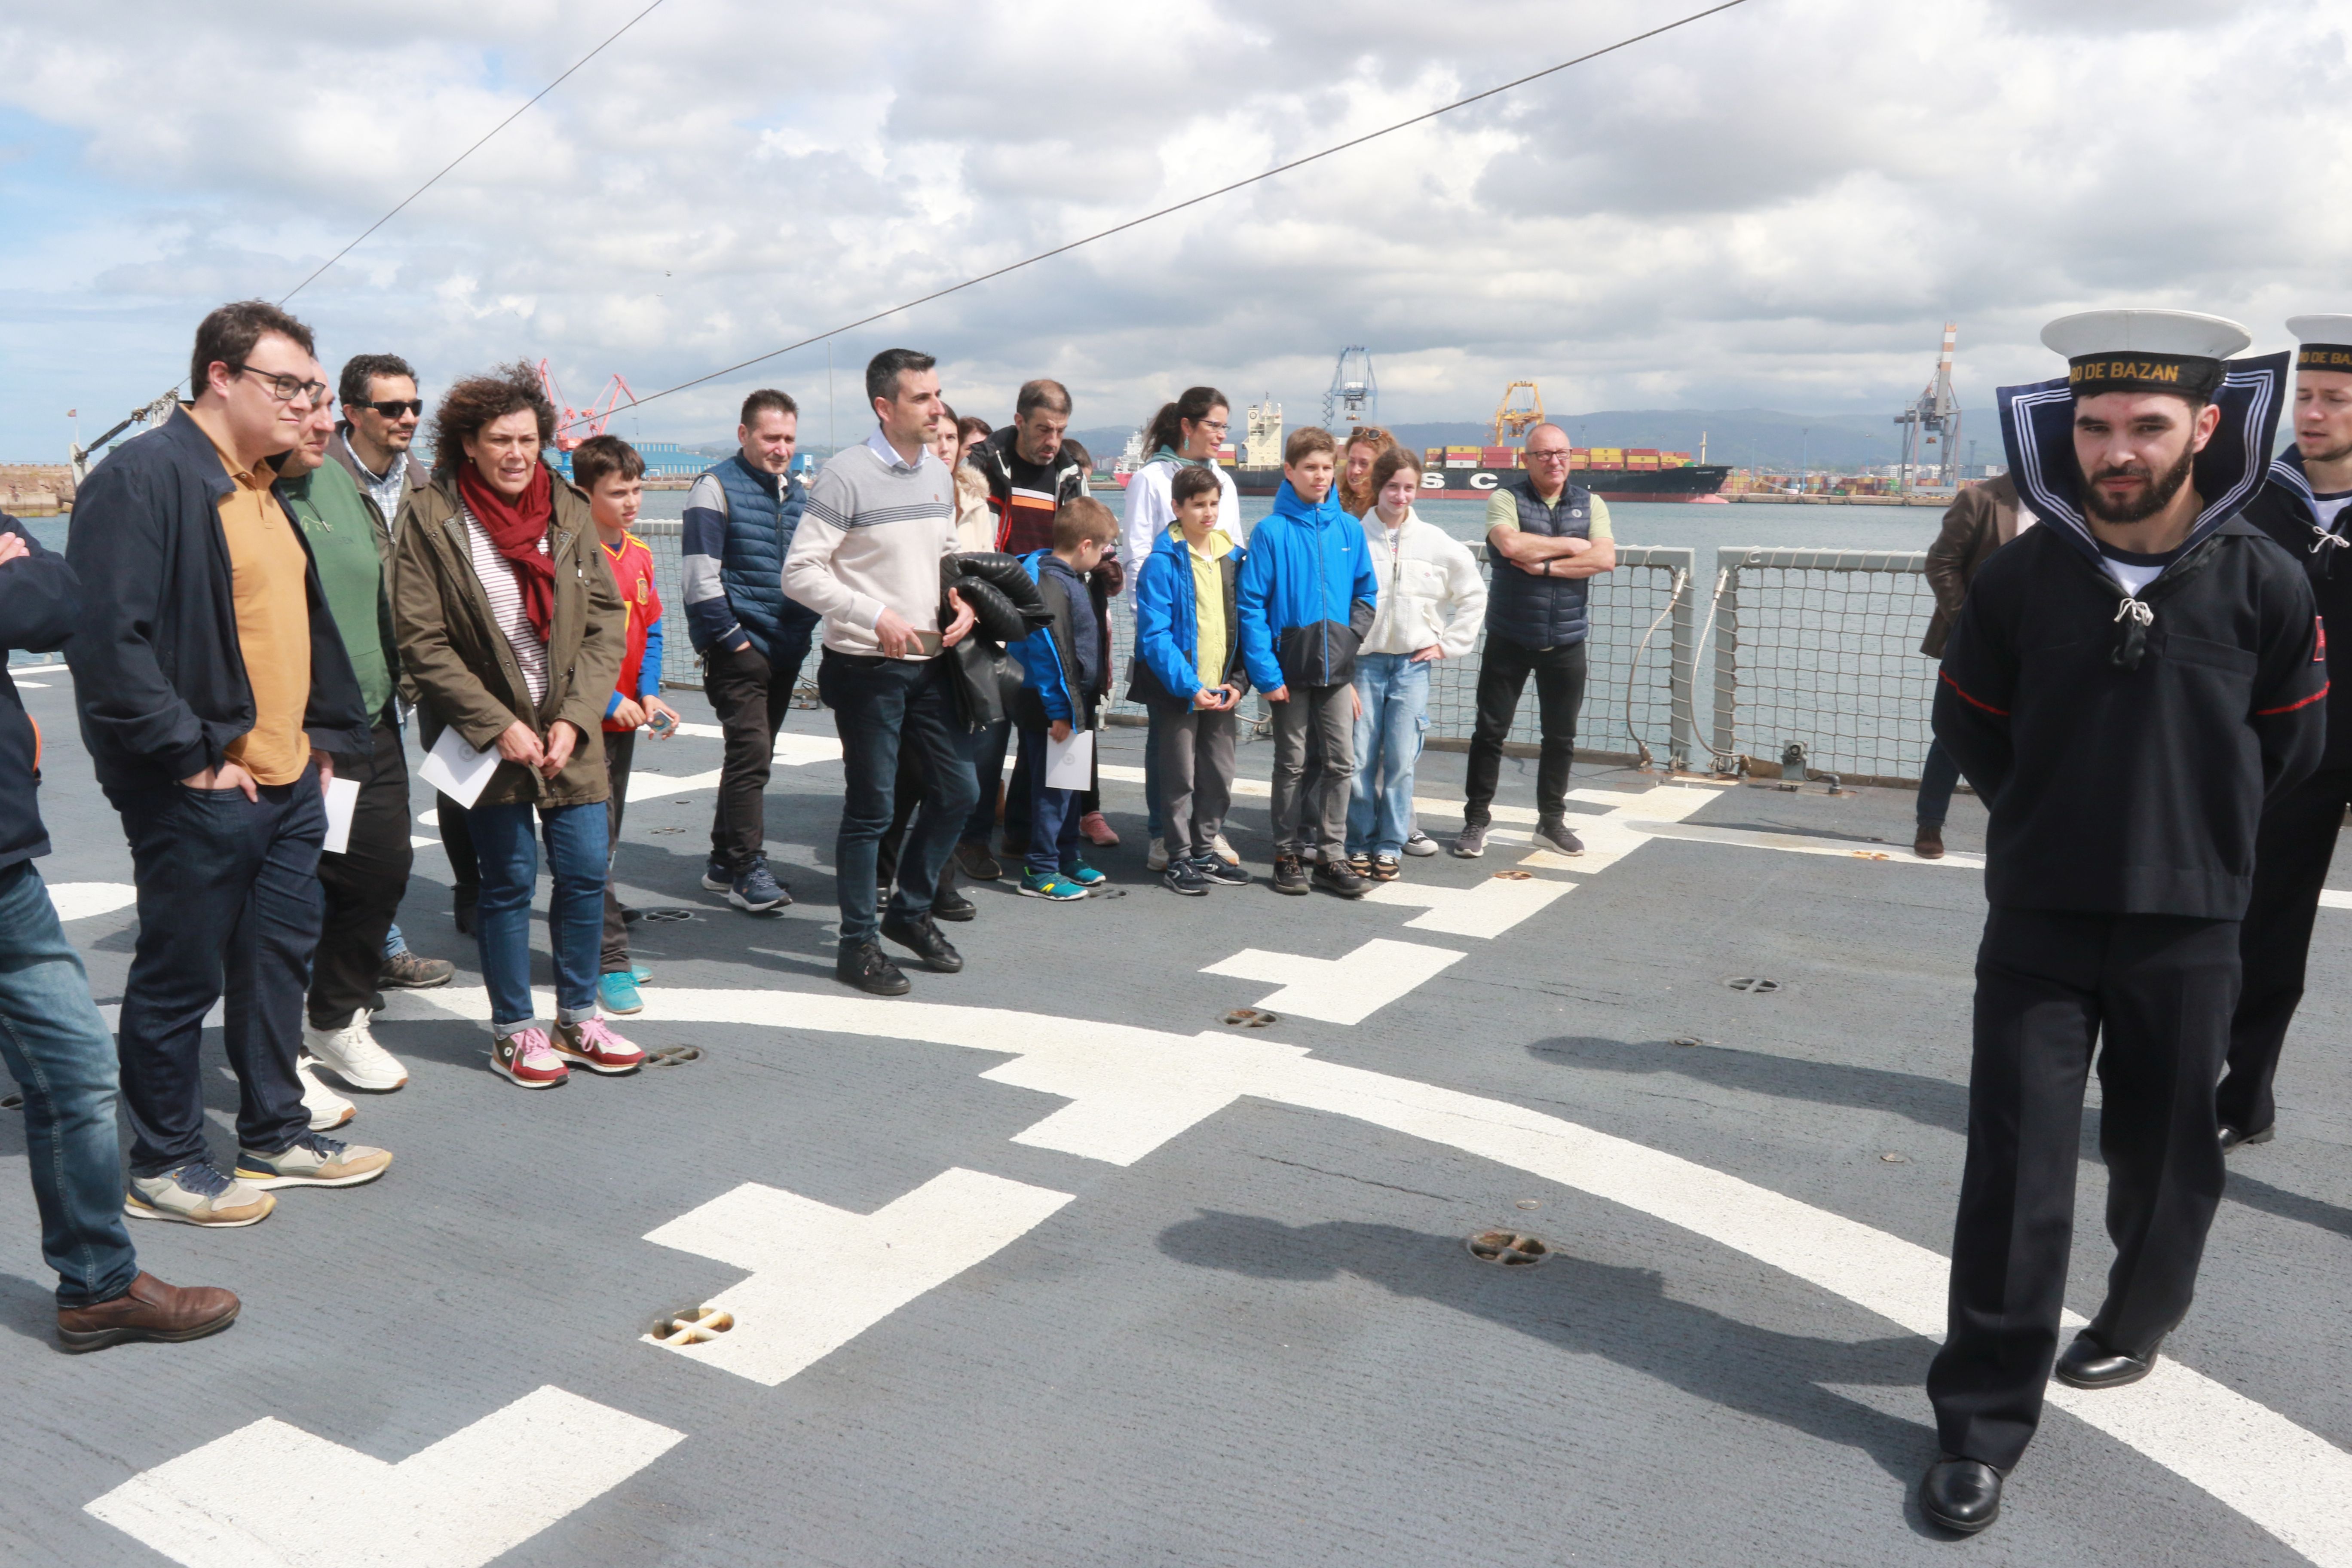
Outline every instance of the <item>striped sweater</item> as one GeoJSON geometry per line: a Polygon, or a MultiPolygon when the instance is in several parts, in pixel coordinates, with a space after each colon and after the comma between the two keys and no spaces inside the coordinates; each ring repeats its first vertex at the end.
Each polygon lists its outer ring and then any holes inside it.
{"type": "Polygon", "coordinates": [[[940,561],[956,550],[956,510],[951,471],[926,449],[911,466],[899,458],[878,429],[867,442],[835,454],[817,475],[783,567],[782,583],[787,596],[824,616],[823,646],[836,652],[865,657],[881,653],[873,628],[883,608],[894,610],[918,631],[938,631],[942,591],[940,561]]]}

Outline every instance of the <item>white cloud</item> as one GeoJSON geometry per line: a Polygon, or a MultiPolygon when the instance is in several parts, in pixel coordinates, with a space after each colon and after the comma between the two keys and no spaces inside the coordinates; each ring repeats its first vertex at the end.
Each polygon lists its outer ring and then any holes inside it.
{"type": "MultiPolygon", "coordinates": [[[[1868,409],[1916,393],[1947,318],[1960,321],[1963,395],[2051,372],[2034,332],[2049,315],[2105,301],[2174,302],[2240,316],[2272,347],[2286,313],[2346,305],[2340,259],[2352,246],[2352,126],[2339,111],[2352,80],[2341,7],[2289,0],[2221,7],[2165,0],[1958,0],[1931,8],[1850,0],[1752,0],[1749,5],[1494,100],[850,334],[835,348],[845,409],[865,354],[897,341],[940,353],[956,403],[994,417],[1025,375],[1057,373],[1078,391],[1081,426],[1121,422],[1196,379],[1311,408],[1343,342],[1373,346],[1390,419],[1482,416],[1506,380],[1533,375],[1554,407],[1696,405],[1868,409]]],[[[314,284],[298,300],[330,358],[390,347],[419,363],[430,384],[503,359],[548,357],[575,397],[617,369],[644,393],[824,329],[1670,18],[1685,7],[1646,0],[1589,3],[1118,5],[908,0],[893,9],[671,0],[314,284]]],[[[194,317],[222,298],[282,292],[637,8],[641,0],[334,9],[268,1],[229,12],[133,0],[13,7],[0,26],[0,110],[46,131],[0,170],[0,197],[57,215],[2,236],[0,449],[28,456],[56,445],[62,407],[131,407],[178,375],[194,317]]],[[[820,347],[645,409],[644,434],[709,439],[747,387],[769,380],[821,398],[820,347]]]]}

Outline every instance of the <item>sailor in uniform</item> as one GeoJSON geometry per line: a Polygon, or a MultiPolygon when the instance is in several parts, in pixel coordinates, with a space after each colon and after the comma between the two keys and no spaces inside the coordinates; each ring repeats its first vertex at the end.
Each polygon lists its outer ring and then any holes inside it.
{"type": "Polygon", "coordinates": [[[1997,1516],[2002,1482],[2034,1434],[2050,1372],[2078,1388],[2112,1388],[2146,1376],[2167,1333],[2184,1317],[2225,1175],[2212,1104],[2240,984],[2239,924],[2247,906],[2262,808],[2315,768],[2323,747],[2326,674],[2310,587],[2300,564],[2238,513],[2263,483],[2285,379],[2286,355],[2224,363],[2250,341],[2238,324],[2186,311],[2105,310],[2053,321],[2042,341],[2069,360],[2068,378],[1999,392],[2005,445],[2022,502],[2042,521],[1986,560],[1957,618],[1939,669],[1933,731],[1989,806],[1986,923],[1977,961],[1968,1149],[1953,1247],[1948,1337],[1927,1379],[1943,1453],[1922,1481],[1922,1511],[1937,1525],[1972,1534],[1997,1516]],[[2095,1052],[2103,1095],[2100,1142],[2108,1173],[2107,1226],[2116,1252],[2104,1304],[2059,1356],[2085,1079],[2095,1052]]]}
{"type": "MultiPolygon", "coordinates": [[[[2286,1031],[2303,994],[2306,959],[2320,895],[2352,793],[2352,678],[2328,698],[2327,744],[2319,770],[2269,805],[2258,833],[2253,889],[2240,936],[2244,984],[2232,1023],[2227,1071],[2217,1093],[2222,1149],[2270,1141],[2274,1131],[2273,1082],[2286,1031]]],[[[2245,515],[2303,563],[2315,594],[2325,645],[2352,650],[2352,315],[2308,315],[2286,322],[2298,341],[2293,407],[2294,445],[2271,463],[2268,482],[2246,508],[2245,515]]]]}

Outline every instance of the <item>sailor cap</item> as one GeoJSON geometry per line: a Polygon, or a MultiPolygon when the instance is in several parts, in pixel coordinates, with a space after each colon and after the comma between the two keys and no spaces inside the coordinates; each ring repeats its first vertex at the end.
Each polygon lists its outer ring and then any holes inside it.
{"type": "Polygon", "coordinates": [[[2309,314],[2290,318],[2285,325],[2300,344],[2296,358],[2297,370],[2320,370],[2352,374],[2352,314],[2309,314]]]}
{"type": "Polygon", "coordinates": [[[2209,399],[2221,382],[2222,362],[2250,345],[2252,336],[2242,325],[2220,317],[2183,310],[2126,309],[2081,312],[2054,320],[2042,331],[2042,343],[2069,360],[2069,383],[2078,397],[2110,392],[2168,392],[2201,400],[2209,399]]]}

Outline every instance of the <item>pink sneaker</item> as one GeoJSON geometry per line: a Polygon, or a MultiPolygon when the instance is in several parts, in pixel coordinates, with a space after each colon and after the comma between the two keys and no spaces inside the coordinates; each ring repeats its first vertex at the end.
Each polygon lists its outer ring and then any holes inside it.
{"type": "Polygon", "coordinates": [[[1081,834],[1093,844],[1101,847],[1117,847],[1120,842],[1119,837],[1099,810],[1085,814],[1080,819],[1079,827],[1081,834]]]}
{"type": "Polygon", "coordinates": [[[614,1032],[601,1016],[574,1024],[558,1023],[552,1043],[553,1054],[602,1074],[619,1074],[634,1071],[644,1064],[646,1053],[614,1032]]]}
{"type": "Polygon", "coordinates": [[[521,1088],[538,1089],[562,1085],[568,1079],[569,1069],[551,1047],[548,1034],[535,1027],[526,1027],[510,1036],[495,1038],[491,1057],[491,1069],[521,1088]]]}

